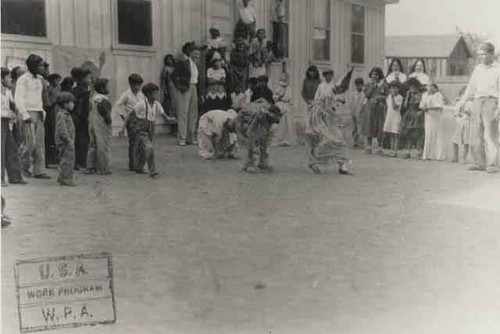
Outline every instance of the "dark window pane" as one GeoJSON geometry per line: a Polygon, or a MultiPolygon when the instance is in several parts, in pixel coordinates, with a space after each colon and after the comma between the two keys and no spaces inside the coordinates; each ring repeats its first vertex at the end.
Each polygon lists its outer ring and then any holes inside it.
{"type": "Polygon", "coordinates": [[[357,63],[362,64],[364,63],[364,37],[365,36],[361,35],[352,34],[351,37],[351,60],[353,63],[357,63]]]}
{"type": "Polygon", "coordinates": [[[8,34],[23,35],[41,37],[46,37],[45,0],[1,0],[1,32],[8,34]]]}
{"type": "Polygon", "coordinates": [[[313,29],[313,60],[330,60],[329,39],[329,31],[321,29],[313,29]]]}
{"type": "Polygon", "coordinates": [[[351,28],[352,32],[364,34],[365,32],[365,11],[363,6],[356,5],[352,5],[352,9],[351,28]]]}
{"type": "Polygon", "coordinates": [[[150,1],[144,0],[118,0],[118,41],[120,44],[124,44],[144,46],[152,46],[152,6],[150,1]]]}

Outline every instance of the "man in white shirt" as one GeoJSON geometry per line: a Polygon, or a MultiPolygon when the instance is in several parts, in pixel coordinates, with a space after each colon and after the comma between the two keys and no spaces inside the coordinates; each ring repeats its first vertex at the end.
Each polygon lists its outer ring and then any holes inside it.
{"type": "Polygon", "coordinates": [[[475,171],[481,170],[485,170],[490,173],[498,173],[497,163],[498,157],[498,140],[496,132],[498,129],[498,121],[497,117],[500,113],[500,65],[494,62],[494,57],[495,47],[490,43],[486,43],[480,46],[479,57],[481,62],[474,70],[465,93],[459,105],[462,109],[468,100],[474,100],[474,108],[470,119],[471,121],[471,151],[474,161],[474,165],[469,168],[475,171]]]}
{"type": "Polygon", "coordinates": [[[192,144],[197,145],[197,141],[194,136],[196,129],[198,114],[198,91],[197,89],[199,74],[197,66],[200,56],[200,51],[195,47],[194,43],[188,42],[183,47],[184,59],[179,60],[176,64],[175,69],[172,75],[172,80],[175,88],[173,93],[174,99],[174,104],[178,118],[178,137],[180,146],[184,146],[188,144],[192,144]]]}
{"type": "Polygon", "coordinates": [[[21,164],[24,174],[28,176],[34,175],[35,178],[46,179],[50,178],[45,172],[45,127],[44,125],[45,113],[43,109],[43,100],[42,96],[44,87],[44,80],[40,74],[45,71],[44,60],[38,55],[31,54],[26,61],[28,71],[19,78],[16,85],[15,101],[21,115],[21,119],[25,122],[23,134],[23,142],[21,146],[21,164]],[[33,158],[33,173],[30,172],[31,162],[31,158],[33,158]]]}

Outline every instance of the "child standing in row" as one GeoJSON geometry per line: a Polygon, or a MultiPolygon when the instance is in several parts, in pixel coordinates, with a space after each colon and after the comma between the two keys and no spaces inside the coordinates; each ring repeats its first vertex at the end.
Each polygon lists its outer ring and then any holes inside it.
{"type": "Polygon", "coordinates": [[[363,78],[355,78],[355,92],[351,93],[348,98],[348,103],[350,110],[352,125],[352,136],[354,143],[354,148],[358,148],[362,147],[361,120],[361,114],[364,100],[365,96],[363,91],[364,89],[364,82],[363,78]]]}
{"type": "Polygon", "coordinates": [[[437,85],[434,83],[429,86],[429,91],[423,94],[420,108],[425,112],[424,121],[424,132],[425,139],[422,158],[424,160],[440,160],[442,154],[438,136],[439,136],[439,130],[442,112],[444,107],[444,99],[442,94],[440,93],[437,85]]]}
{"type": "Polygon", "coordinates": [[[75,127],[71,112],[74,110],[75,98],[70,92],[61,92],[57,98],[57,110],[56,117],[55,140],[58,155],[59,165],[58,163],[59,174],[58,181],[60,185],[67,186],[75,186],[74,168],[75,162],[75,127]]]}
{"type": "Polygon", "coordinates": [[[272,144],[272,146],[289,146],[297,144],[294,131],[293,116],[291,102],[291,94],[289,86],[288,73],[283,73],[279,81],[279,85],[274,94],[274,100],[276,101],[276,105],[281,111],[283,115],[281,121],[277,124],[272,144]]]}
{"type": "Polygon", "coordinates": [[[111,175],[110,165],[110,140],[112,133],[111,122],[112,124],[111,113],[112,105],[110,100],[107,96],[109,93],[107,86],[109,81],[104,78],[97,78],[94,83],[94,93],[91,100],[91,110],[89,116],[89,143],[86,174],[111,175]]]}
{"type": "MultiPolygon", "coordinates": [[[[467,163],[468,156],[469,152],[470,134],[470,115],[472,111],[473,107],[473,101],[467,101],[463,109],[457,108],[454,115],[456,124],[453,136],[453,157],[452,162],[460,162],[460,148],[462,148],[462,158],[461,163],[467,163]]],[[[457,102],[460,101],[467,87],[466,86],[461,89],[457,102]]]]}
{"type": "Polygon", "coordinates": [[[403,103],[403,98],[400,93],[400,89],[401,85],[399,81],[393,80],[389,85],[389,95],[386,102],[387,106],[387,113],[384,125],[384,132],[390,136],[390,150],[387,156],[396,157],[399,144],[399,137],[401,118],[401,107],[403,103]]]}

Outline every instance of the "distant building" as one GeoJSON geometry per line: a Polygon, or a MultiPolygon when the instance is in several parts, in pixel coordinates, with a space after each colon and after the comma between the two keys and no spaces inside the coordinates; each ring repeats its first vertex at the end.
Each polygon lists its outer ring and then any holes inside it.
{"type": "MultiPolygon", "coordinates": [[[[24,62],[29,53],[39,54],[51,64],[51,71],[67,75],[71,67],[90,61],[98,67],[100,53],[105,52],[106,61],[102,69],[102,75],[109,78],[112,100],[127,87],[127,76],[134,72],[142,75],[146,81],[159,82],[164,56],[168,54],[178,55],[183,43],[194,40],[199,44],[204,44],[208,36],[208,29],[212,23],[217,23],[222,35],[231,47],[233,30],[239,16],[238,5],[240,0],[46,0],[15,1],[2,1],[2,52],[1,57],[2,65],[11,67],[24,62]]],[[[333,68],[338,79],[353,65],[356,69],[355,76],[365,76],[373,66],[384,65],[385,5],[398,3],[399,0],[283,0],[285,11],[284,21],[286,37],[284,58],[272,65],[271,82],[276,82],[284,62],[289,73],[294,107],[297,113],[305,112],[306,108],[301,97],[301,86],[307,67],[313,63],[321,68],[333,68]]],[[[277,0],[254,0],[258,28],[266,29],[271,40],[277,0]]],[[[113,123],[119,126],[121,120],[116,116],[113,123]]]]}
{"type": "Polygon", "coordinates": [[[464,38],[459,35],[438,35],[434,36],[386,36],[385,44],[386,64],[388,65],[392,58],[397,57],[401,59],[407,72],[416,59],[420,58],[424,59],[430,76],[434,78],[465,76],[469,76],[471,72],[471,68],[473,57],[472,53],[464,38]]]}
{"type": "Polygon", "coordinates": [[[427,73],[433,81],[437,83],[449,102],[453,101],[458,95],[459,90],[466,85],[474,64],[473,53],[463,36],[457,34],[455,35],[415,36],[386,36],[385,43],[386,68],[389,66],[391,59],[396,57],[401,59],[406,72],[409,73],[412,66],[416,59],[423,58],[427,68],[427,73]]]}

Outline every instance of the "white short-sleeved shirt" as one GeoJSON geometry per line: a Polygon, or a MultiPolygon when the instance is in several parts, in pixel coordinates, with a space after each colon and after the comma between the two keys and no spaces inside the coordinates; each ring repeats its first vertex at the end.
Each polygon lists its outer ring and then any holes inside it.
{"type": "Polygon", "coordinates": [[[135,114],[138,119],[145,119],[149,121],[154,122],[158,114],[165,115],[165,113],[161,105],[158,101],[156,101],[152,104],[151,104],[145,99],[143,99],[143,100],[139,102],[133,107],[133,112],[134,110],[135,114]]]}
{"type": "Polygon", "coordinates": [[[424,93],[421,100],[420,107],[421,109],[434,108],[444,108],[444,99],[443,95],[439,92],[437,92],[433,94],[427,92],[425,93],[424,93]]]}

